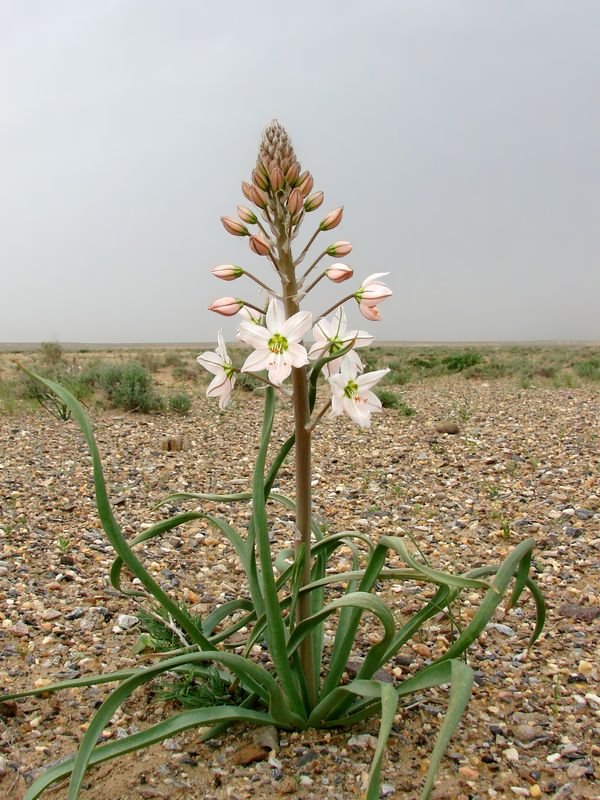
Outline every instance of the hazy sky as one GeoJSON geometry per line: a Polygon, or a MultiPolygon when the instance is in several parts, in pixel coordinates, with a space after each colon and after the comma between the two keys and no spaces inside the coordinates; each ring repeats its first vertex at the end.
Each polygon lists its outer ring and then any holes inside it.
{"type": "MultiPolygon", "coordinates": [[[[345,205],[344,223],[319,241],[350,240],[357,286],[368,273],[388,271],[394,297],[381,306],[383,322],[365,324],[380,340],[600,339],[600,0],[322,0],[213,3],[189,0],[0,0],[0,341],[213,341],[219,327],[232,339],[236,322],[207,312],[210,299],[231,293],[257,299],[251,284],[225,284],[209,275],[215,264],[239,263],[268,278],[267,261],[249,253],[246,240],[228,237],[218,219],[244,201],[239,181],[249,179],[262,129],[275,116],[287,127],[301,161],[327,196],[322,211],[345,205]]],[[[328,287],[309,307],[323,311],[335,295],[328,287]]]]}

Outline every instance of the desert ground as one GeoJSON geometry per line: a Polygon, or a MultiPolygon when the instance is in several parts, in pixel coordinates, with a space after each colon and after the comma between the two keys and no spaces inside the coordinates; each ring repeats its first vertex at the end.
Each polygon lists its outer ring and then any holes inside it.
{"type": "MultiPolygon", "coordinates": [[[[468,653],[476,678],[472,701],[446,753],[433,797],[442,800],[527,797],[588,799],[597,797],[600,715],[598,632],[600,621],[600,347],[498,347],[490,348],[379,348],[372,361],[393,368],[387,390],[395,397],[367,430],[326,414],[314,435],[313,510],[331,531],[356,530],[409,537],[434,567],[456,571],[499,562],[514,545],[531,536],[537,541],[531,570],[546,598],[549,614],[540,640],[528,650],[536,615],[531,597],[524,594],[516,608],[500,611],[468,653]],[[457,433],[439,432],[441,423],[454,423],[457,433]]],[[[176,508],[154,508],[169,492],[237,492],[249,487],[260,431],[262,396],[251,384],[237,394],[225,413],[203,395],[208,379],[195,363],[195,348],[89,349],[83,345],[72,352],[29,352],[6,346],[0,357],[0,686],[5,694],[59,680],[130,667],[153,656],[133,653],[141,631],[135,601],[114,591],[107,577],[113,557],[96,515],[89,455],[77,426],[45,412],[27,389],[14,362],[19,361],[73,379],[91,362],[136,359],[144,365],[165,397],[177,393],[190,397],[190,409],[167,400],[151,414],[113,407],[94,387],[82,396],[93,423],[116,516],[130,537],[176,508]]],[[[235,728],[205,744],[195,730],[89,771],[81,797],[93,800],[143,800],[155,798],[349,798],[362,796],[379,724],[373,719],[351,729],[294,733],[235,728]]],[[[73,753],[108,687],[99,686],[0,703],[0,788],[5,798],[20,800],[39,771],[73,753]]],[[[165,588],[200,615],[245,591],[230,545],[203,523],[195,522],[141,548],[139,554],[165,588]]],[[[383,766],[382,797],[415,800],[447,699],[445,690],[432,690],[410,697],[399,709],[383,766]]],[[[176,705],[155,686],[136,693],[117,713],[102,736],[107,742],[144,728],[172,712],[176,705]]],[[[388,680],[398,682],[441,652],[448,642],[448,622],[440,616],[389,665],[388,680]]],[[[410,588],[390,583],[377,588],[400,619],[419,608],[421,597],[410,588]]],[[[248,520],[247,506],[203,505],[243,530],[248,520]]],[[[289,517],[272,513],[273,548],[284,547],[293,537],[289,517]]],[[[276,420],[275,440],[281,441],[290,427],[290,409],[280,402],[276,420]]],[[[292,462],[282,468],[281,489],[293,492],[292,462]]],[[[468,620],[478,599],[466,593],[459,612],[468,620]]],[[[46,792],[47,798],[66,798],[65,782],[46,792]]]]}

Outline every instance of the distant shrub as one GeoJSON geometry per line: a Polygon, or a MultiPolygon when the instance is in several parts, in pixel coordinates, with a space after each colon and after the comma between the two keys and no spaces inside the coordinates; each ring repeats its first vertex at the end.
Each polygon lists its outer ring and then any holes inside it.
{"type": "Polygon", "coordinates": [[[412,416],[416,414],[416,410],[408,405],[399,395],[392,391],[384,389],[375,390],[375,393],[380,400],[384,408],[397,410],[404,416],[412,416]]]}
{"type": "Polygon", "coordinates": [[[407,364],[412,367],[423,370],[434,369],[437,365],[437,360],[435,357],[423,356],[414,356],[409,358],[407,364]]]}
{"type": "Polygon", "coordinates": [[[482,356],[475,351],[467,351],[462,353],[454,353],[443,358],[442,361],[447,371],[455,373],[461,372],[480,363],[482,360],[482,356]]]}
{"type": "Polygon", "coordinates": [[[490,361],[469,367],[464,371],[465,377],[475,379],[494,379],[502,377],[506,375],[508,370],[506,365],[497,361],[490,361]]]}
{"type": "Polygon", "coordinates": [[[146,413],[163,410],[164,406],[164,401],[156,391],[154,386],[152,377],[146,368],[138,362],[130,361],[129,362],[101,365],[98,370],[98,380],[99,388],[105,392],[112,405],[125,410],[146,413]]]}
{"type": "Polygon", "coordinates": [[[142,350],[136,353],[136,358],[138,363],[147,370],[151,372],[156,372],[162,366],[161,361],[155,353],[146,350],[142,350]]]}
{"type": "Polygon", "coordinates": [[[185,393],[170,394],[169,401],[169,406],[171,410],[179,414],[183,415],[188,413],[192,404],[191,398],[185,393]]]}
{"type": "Polygon", "coordinates": [[[584,379],[594,381],[600,381],[600,358],[591,358],[579,362],[575,364],[574,369],[578,376],[584,379]]]}
{"type": "Polygon", "coordinates": [[[180,353],[173,351],[168,351],[164,356],[164,366],[173,368],[174,367],[181,367],[184,363],[180,353]]]}
{"type": "Polygon", "coordinates": [[[63,355],[63,349],[58,341],[46,341],[41,343],[40,348],[40,354],[43,362],[47,365],[55,366],[61,362],[63,355]]]}
{"type": "Polygon", "coordinates": [[[410,374],[407,370],[403,369],[396,369],[392,367],[389,372],[385,379],[386,383],[396,385],[402,385],[407,384],[410,380],[410,374]]]}

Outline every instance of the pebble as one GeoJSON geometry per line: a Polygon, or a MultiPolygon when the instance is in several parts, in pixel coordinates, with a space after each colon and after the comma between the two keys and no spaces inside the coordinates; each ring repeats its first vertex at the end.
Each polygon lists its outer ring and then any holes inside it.
{"type": "Polygon", "coordinates": [[[119,628],[123,630],[127,630],[132,628],[138,625],[139,621],[137,617],[132,615],[124,614],[119,614],[116,619],[116,624],[119,628]]]}
{"type": "Polygon", "coordinates": [[[515,763],[519,760],[519,754],[516,748],[511,747],[504,750],[502,754],[505,759],[510,762],[515,763]]]}

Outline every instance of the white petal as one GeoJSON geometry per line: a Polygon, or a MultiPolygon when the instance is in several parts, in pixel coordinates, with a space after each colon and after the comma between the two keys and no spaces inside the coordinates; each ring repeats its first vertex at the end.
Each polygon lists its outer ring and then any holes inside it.
{"type": "Polygon", "coordinates": [[[294,343],[289,343],[286,354],[294,367],[300,367],[308,364],[308,359],[306,349],[302,345],[294,343]]]}
{"type": "Polygon", "coordinates": [[[216,350],[217,354],[222,357],[223,363],[228,362],[228,356],[224,339],[221,330],[218,333],[218,344],[216,350]]]}
{"type": "Polygon", "coordinates": [[[350,331],[346,331],[344,336],[343,341],[346,346],[352,342],[352,347],[357,348],[364,347],[370,345],[374,339],[374,336],[365,331],[359,330],[354,330],[350,331]]]}
{"type": "Polygon", "coordinates": [[[268,378],[274,385],[278,386],[283,383],[291,373],[292,365],[287,353],[280,354],[272,354],[269,364],[268,378]]]}
{"type": "Polygon", "coordinates": [[[344,397],[344,390],[348,382],[346,378],[340,373],[331,376],[328,380],[330,386],[332,394],[332,399],[344,397]]]}
{"type": "Polygon", "coordinates": [[[219,354],[212,351],[206,351],[197,357],[197,361],[206,369],[213,374],[218,375],[223,372],[223,361],[219,354]]]}
{"type": "Polygon", "coordinates": [[[306,311],[296,313],[286,321],[281,329],[281,334],[291,343],[299,342],[304,334],[308,331],[312,324],[312,313],[306,311]]]}
{"type": "Polygon", "coordinates": [[[271,354],[268,349],[258,349],[250,354],[245,361],[241,369],[242,372],[258,372],[267,369],[269,358],[271,354]]]}
{"type": "Polygon", "coordinates": [[[239,329],[238,336],[239,339],[255,348],[265,347],[271,335],[264,327],[248,322],[242,322],[239,329]]]}
{"type": "Polygon", "coordinates": [[[391,370],[387,368],[385,369],[366,373],[357,377],[356,382],[359,388],[360,393],[370,389],[391,370]]]}
{"type": "Polygon", "coordinates": [[[390,274],[389,272],[382,272],[380,273],[375,273],[369,276],[363,281],[362,286],[363,288],[368,286],[370,284],[378,281],[379,278],[384,277],[390,274]]]}
{"type": "Polygon", "coordinates": [[[344,379],[344,386],[350,381],[356,381],[357,377],[357,371],[355,366],[351,361],[344,359],[341,365],[341,374],[344,379]]]}
{"type": "Polygon", "coordinates": [[[330,340],[332,337],[332,331],[331,324],[324,318],[317,321],[313,328],[312,333],[314,338],[316,342],[324,342],[330,340]]]}
{"type": "Polygon", "coordinates": [[[269,304],[266,316],[266,326],[271,335],[274,333],[281,333],[285,322],[285,314],[283,305],[279,300],[272,298],[269,304]]]}
{"type": "Polygon", "coordinates": [[[329,350],[330,345],[330,341],[324,340],[326,341],[315,342],[311,347],[308,353],[309,359],[313,360],[317,360],[321,358],[327,354],[329,350]]]}

